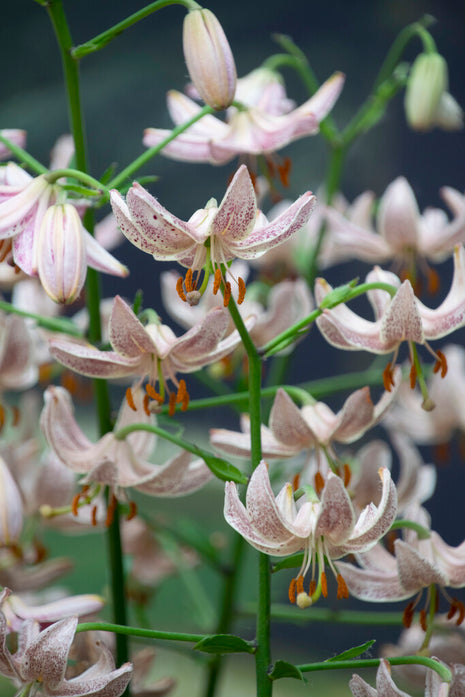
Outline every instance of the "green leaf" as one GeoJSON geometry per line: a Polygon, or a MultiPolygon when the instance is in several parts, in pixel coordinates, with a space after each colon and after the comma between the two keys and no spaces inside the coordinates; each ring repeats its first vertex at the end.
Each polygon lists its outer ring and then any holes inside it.
{"type": "Polygon", "coordinates": [[[336,656],[330,658],[325,662],[334,662],[356,658],[362,654],[367,651],[372,647],[376,640],[369,640],[363,644],[358,646],[353,647],[341,653],[336,656]]]}
{"type": "Polygon", "coordinates": [[[202,450],[199,454],[204,460],[206,464],[216,477],[224,481],[233,481],[239,484],[246,484],[248,480],[247,476],[242,473],[239,469],[228,462],[218,457],[210,455],[202,450]]]}
{"type": "Polygon", "coordinates": [[[287,557],[273,565],[272,570],[272,574],[283,569],[296,568],[302,567],[304,554],[300,552],[287,557]]]}
{"type": "Polygon", "coordinates": [[[352,290],[356,287],[359,279],[355,278],[348,283],[337,287],[330,291],[322,300],[319,306],[320,310],[330,309],[339,304],[344,302],[350,295],[352,290]]]}
{"type": "Polygon", "coordinates": [[[237,653],[241,652],[250,653],[255,653],[255,648],[252,644],[237,636],[227,634],[207,635],[193,647],[194,649],[208,653],[215,654],[237,653]]]}
{"type": "Polygon", "coordinates": [[[269,677],[273,680],[284,678],[291,678],[295,679],[300,680],[305,683],[307,682],[302,673],[300,669],[296,666],[288,662],[282,660],[278,660],[274,665],[269,677]]]}

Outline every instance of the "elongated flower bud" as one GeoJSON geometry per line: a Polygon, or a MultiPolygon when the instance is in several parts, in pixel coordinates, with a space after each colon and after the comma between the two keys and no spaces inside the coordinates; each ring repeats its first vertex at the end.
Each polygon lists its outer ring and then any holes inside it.
{"type": "Polygon", "coordinates": [[[21,497],[17,486],[3,458],[0,458],[0,546],[9,545],[17,541],[21,532],[23,519],[23,511],[21,497]]]}
{"type": "Polygon", "coordinates": [[[216,17],[209,9],[198,9],[188,11],[184,21],[183,34],[183,46],[185,59],[190,76],[193,83],[205,103],[219,110],[228,107],[233,101],[236,88],[236,71],[234,59],[228,42],[221,25],[216,17]]]}
{"type": "Polygon", "coordinates": [[[437,126],[446,130],[455,130],[463,127],[462,109],[448,92],[448,70],[446,61],[442,56],[436,53],[427,54],[422,52],[417,58],[413,64],[406,88],[405,102],[406,118],[412,130],[427,131],[437,126]]]}
{"type": "Polygon", "coordinates": [[[37,267],[40,280],[46,292],[55,302],[66,303],[71,303],[79,296],[85,280],[86,272],[86,249],[82,225],[79,215],[72,204],[57,204],[49,207],[43,218],[39,233],[37,255],[37,267]]]}

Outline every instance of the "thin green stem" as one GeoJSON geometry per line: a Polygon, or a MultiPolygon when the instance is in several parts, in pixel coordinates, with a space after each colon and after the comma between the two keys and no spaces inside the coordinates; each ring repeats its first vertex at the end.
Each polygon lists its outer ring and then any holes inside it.
{"type": "MultiPolygon", "coordinates": [[[[351,670],[368,667],[377,667],[382,659],[377,658],[371,659],[351,659],[347,660],[318,662],[310,664],[306,664],[295,666],[302,672],[310,672],[330,670],[347,669],[351,670]]],[[[433,659],[423,656],[414,655],[414,656],[393,657],[385,659],[393,666],[400,665],[422,665],[436,671],[444,682],[450,682],[452,679],[451,671],[444,665],[433,659]]]]}
{"type": "Polygon", "coordinates": [[[22,148],[12,142],[7,138],[3,136],[0,131],[0,142],[7,146],[12,153],[21,161],[25,163],[29,168],[38,174],[43,174],[48,172],[48,169],[33,157],[26,151],[22,148]]]}
{"type": "Polygon", "coordinates": [[[157,0],[131,15],[88,41],[73,48],[71,52],[72,57],[77,60],[82,58],[103,48],[110,42],[128,28],[155,12],[168,6],[177,4],[182,5],[188,9],[194,9],[200,6],[191,0],[157,0]]]}
{"type": "Polygon", "coordinates": [[[130,626],[101,622],[90,622],[77,624],[76,633],[87,631],[108,631],[120,635],[139,637],[143,637],[158,640],[177,641],[197,643],[206,637],[200,634],[192,634],[176,632],[171,632],[129,627],[130,626]]]}
{"type": "MultiPolygon", "coordinates": [[[[270,610],[271,616],[274,620],[297,623],[307,623],[316,622],[355,625],[380,625],[402,627],[403,613],[396,612],[341,610],[339,611],[313,606],[307,611],[299,609],[288,604],[284,604],[272,603],[270,610]]],[[[257,609],[256,603],[245,603],[240,609],[240,614],[248,616],[255,616],[257,609]]]]}
{"type": "Polygon", "coordinates": [[[33,319],[40,326],[50,330],[50,331],[64,333],[71,336],[82,337],[83,333],[72,321],[65,318],[55,318],[42,316],[34,313],[19,309],[12,304],[4,300],[0,300],[0,309],[12,314],[33,319]]]}
{"type": "Polygon", "coordinates": [[[431,533],[428,529],[416,522],[411,520],[403,519],[399,519],[394,522],[391,526],[390,531],[400,529],[410,529],[416,532],[419,539],[428,539],[431,537],[431,533]]]}
{"type": "Polygon", "coordinates": [[[434,622],[436,610],[437,590],[435,584],[431,584],[429,588],[429,608],[427,622],[427,627],[422,645],[420,651],[427,649],[433,633],[434,626],[434,622]]]}
{"type": "Polygon", "coordinates": [[[59,179],[64,177],[73,178],[96,189],[99,192],[104,194],[109,199],[109,190],[98,180],[82,171],[69,168],[64,169],[51,170],[46,176],[47,181],[54,183],[59,179]]]}
{"type": "Polygon", "coordinates": [[[148,149],[131,163],[107,184],[108,189],[118,188],[139,169],[148,162],[164,148],[168,144],[187,129],[206,115],[214,113],[214,109],[210,106],[206,105],[193,117],[183,124],[179,125],[171,131],[170,135],[163,140],[159,144],[148,149]]]}

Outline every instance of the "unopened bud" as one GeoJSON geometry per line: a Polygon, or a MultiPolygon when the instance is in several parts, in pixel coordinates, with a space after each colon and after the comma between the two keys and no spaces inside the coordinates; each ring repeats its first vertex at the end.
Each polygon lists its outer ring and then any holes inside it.
{"type": "Polygon", "coordinates": [[[86,273],[86,249],[81,220],[75,207],[71,204],[58,204],[49,207],[44,215],[38,236],[37,267],[40,280],[46,292],[56,303],[72,303],[79,295],[84,284],[86,273]]]}
{"type": "Polygon", "coordinates": [[[232,52],[221,25],[216,17],[210,10],[200,8],[189,11],[185,17],[183,31],[183,46],[185,59],[191,80],[204,102],[218,110],[228,107],[233,101],[236,88],[236,69],[232,52]]]}
{"type": "Polygon", "coordinates": [[[462,110],[455,100],[448,92],[448,70],[446,61],[442,56],[436,53],[422,53],[416,59],[412,67],[406,88],[405,103],[406,116],[408,123],[413,130],[428,131],[436,126],[448,130],[456,130],[463,126],[462,110]]]}

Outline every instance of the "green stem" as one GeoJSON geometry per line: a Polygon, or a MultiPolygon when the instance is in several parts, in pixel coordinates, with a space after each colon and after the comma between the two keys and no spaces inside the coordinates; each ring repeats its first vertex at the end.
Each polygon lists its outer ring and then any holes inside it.
{"type": "MultiPolygon", "coordinates": [[[[302,622],[307,624],[312,622],[333,623],[348,625],[380,625],[402,627],[403,613],[395,612],[390,612],[343,610],[334,610],[313,606],[307,611],[301,610],[287,604],[272,603],[270,609],[272,618],[279,621],[298,623],[302,622]]],[[[245,603],[240,609],[240,614],[248,616],[255,616],[257,608],[256,603],[245,603]]]]}
{"type": "MultiPolygon", "coordinates": [[[[55,32],[61,55],[67,92],[70,121],[75,148],[76,168],[86,174],[88,170],[85,130],[81,104],[79,70],[78,63],[71,57],[72,39],[62,4],[62,0],[49,0],[46,7],[55,32]]],[[[107,539],[110,559],[113,615],[116,624],[126,625],[126,601],[124,587],[124,575],[119,522],[119,512],[117,506],[112,521],[108,528],[107,539]]],[[[101,341],[100,299],[101,297],[99,276],[95,270],[88,268],[86,284],[86,297],[89,316],[89,340],[93,343],[101,341]]],[[[111,429],[111,406],[107,383],[102,380],[93,380],[101,436],[111,429]]],[[[117,634],[116,649],[116,657],[118,665],[127,662],[129,654],[128,642],[126,636],[117,634]]],[[[84,217],[84,224],[92,233],[93,229],[93,212],[88,210],[84,217]]],[[[124,694],[129,695],[129,687],[124,694]]]]}
{"type": "Polygon", "coordinates": [[[422,645],[419,651],[423,651],[427,649],[433,633],[434,626],[434,622],[436,610],[437,590],[435,584],[431,584],[429,590],[429,607],[427,623],[427,627],[422,645]]]}
{"type": "Polygon", "coordinates": [[[107,30],[94,37],[88,41],[73,48],[71,52],[72,57],[77,60],[82,58],[101,49],[118,36],[125,30],[140,21],[154,12],[168,6],[177,4],[185,6],[189,10],[200,6],[191,0],[157,0],[131,15],[124,20],[116,24],[107,30]]]}
{"type": "Polygon", "coordinates": [[[64,177],[73,178],[96,189],[99,192],[105,194],[108,199],[109,197],[109,190],[98,180],[82,171],[69,168],[63,169],[51,170],[46,176],[47,181],[50,183],[54,183],[59,179],[64,177]]]}
{"type": "Polygon", "coordinates": [[[120,625],[102,622],[90,622],[77,624],[76,633],[87,631],[108,631],[120,635],[139,637],[171,641],[179,641],[197,643],[203,639],[206,635],[198,634],[191,634],[176,632],[170,632],[130,627],[125,625],[120,625]]]}
{"type": "Polygon", "coordinates": [[[159,144],[148,149],[137,158],[108,183],[107,189],[117,188],[122,184],[153,157],[157,154],[168,144],[187,129],[206,115],[214,113],[214,109],[210,106],[206,105],[193,117],[183,124],[179,125],[171,131],[170,135],[163,140],[159,144]]]}
{"type": "Polygon", "coordinates": [[[50,331],[64,333],[68,335],[81,338],[83,335],[82,331],[70,320],[63,318],[57,318],[45,317],[34,313],[19,309],[12,304],[4,300],[0,300],[0,309],[13,314],[24,317],[33,319],[40,326],[50,330],[50,331]]]}
{"type": "Polygon", "coordinates": [[[390,531],[400,529],[410,529],[416,531],[418,539],[429,539],[431,536],[431,532],[426,528],[418,523],[414,521],[409,520],[405,519],[399,519],[394,522],[391,526],[390,531]]]}
{"type": "Polygon", "coordinates": [[[29,153],[19,146],[15,144],[5,137],[0,133],[0,142],[7,146],[12,153],[20,160],[30,167],[30,169],[34,171],[38,174],[43,174],[48,172],[47,168],[29,154],[29,153]]]}
{"type": "MultiPolygon", "coordinates": [[[[381,658],[374,658],[372,659],[351,659],[347,660],[318,662],[310,664],[306,664],[295,666],[302,672],[309,672],[329,670],[347,669],[352,670],[368,667],[375,667],[379,666],[381,658]]],[[[394,657],[385,659],[393,666],[400,665],[422,665],[436,671],[444,682],[451,682],[452,678],[451,670],[444,665],[433,659],[423,656],[412,656],[394,657]]]]}

